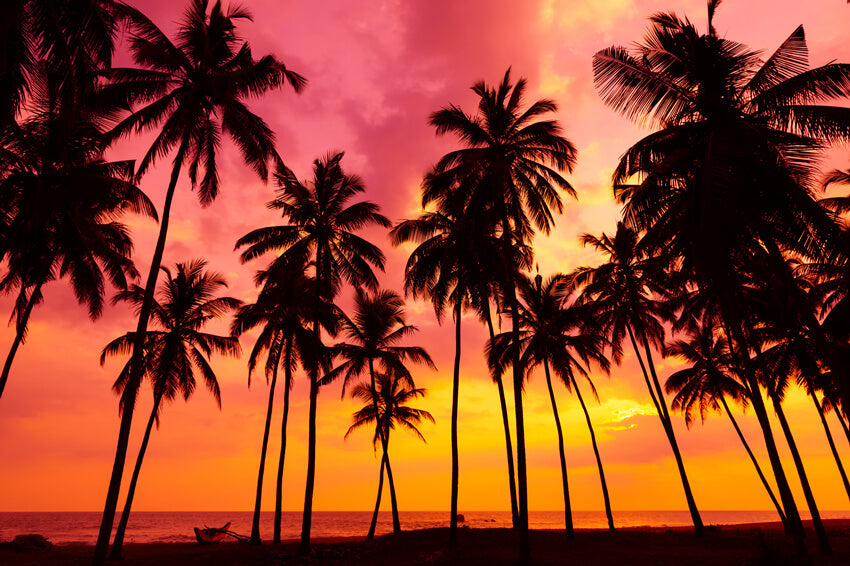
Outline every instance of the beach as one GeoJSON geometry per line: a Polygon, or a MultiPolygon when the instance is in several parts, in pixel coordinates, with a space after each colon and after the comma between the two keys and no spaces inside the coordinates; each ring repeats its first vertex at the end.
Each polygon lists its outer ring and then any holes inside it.
{"type": "MultiPolygon", "coordinates": [[[[310,557],[299,557],[297,540],[278,545],[265,544],[258,546],[229,542],[206,546],[190,543],[138,543],[125,545],[123,566],[182,566],[323,564],[332,565],[362,564],[375,566],[444,564],[449,565],[511,565],[517,562],[517,535],[510,529],[477,529],[468,527],[460,529],[459,544],[454,548],[447,547],[448,529],[425,529],[381,536],[368,542],[361,537],[346,537],[315,539],[310,557]]],[[[624,528],[612,533],[598,529],[578,529],[574,541],[567,541],[563,532],[536,529],[531,532],[532,557],[536,565],[576,564],[606,566],[621,565],[637,566],[686,564],[690,566],[729,565],[756,566],[798,565],[790,538],[784,536],[780,523],[753,523],[742,525],[710,526],[704,537],[696,537],[689,528],[624,528]]],[[[33,549],[19,549],[5,543],[0,546],[0,564],[21,566],[86,565],[91,562],[93,546],[76,544],[33,549]]],[[[810,523],[807,540],[812,566],[850,564],[850,519],[826,520],[826,525],[835,553],[831,558],[820,555],[810,523]]]]}

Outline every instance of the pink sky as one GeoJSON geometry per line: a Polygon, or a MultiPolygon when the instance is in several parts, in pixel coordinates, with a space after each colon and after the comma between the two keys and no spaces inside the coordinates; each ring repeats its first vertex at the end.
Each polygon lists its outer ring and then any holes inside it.
{"type": "MultiPolygon", "coordinates": [[[[456,142],[437,138],[426,120],[430,113],[452,102],[472,111],[475,97],[468,87],[480,79],[496,83],[507,68],[529,80],[528,100],[550,96],[560,103],[559,121],[579,150],[578,166],[569,177],[580,198],[569,202],[550,237],[534,241],[541,272],[567,271],[599,260],[577,243],[579,234],[613,231],[620,210],[611,197],[610,176],[620,154],[645,132],[602,105],[592,86],[591,56],[603,47],[640,40],[651,12],[671,9],[704,27],[705,2],[624,0],[515,2],[511,0],[353,1],[254,0],[245,3],[255,18],[241,28],[257,55],[272,52],[310,81],[301,96],[285,89],[251,105],[277,132],[279,152],[300,177],[309,177],[312,160],[332,150],[345,150],[344,169],[364,177],[367,194],[393,222],[419,213],[419,181],[430,166],[456,142]]],[[[34,312],[27,341],[18,354],[0,409],[0,510],[101,510],[118,434],[117,401],[109,388],[123,360],[97,365],[101,347],[135,325],[126,306],[109,307],[101,320],[91,324],[63,281],[47,286],[45,303],[34,312]]],[[[245,356],[240,360],[212,360],[222,386],[222,412],[201,388],[188,405],[180,401],[165,408],[161,428],[152,438],[135,503],[137,510],[240,510],[252,507],[267,393],[261,378],[248,390],[245,356]]],[[[616,509],[684,509],[685,503],[670,452],[632,356],[609,377],[593,374],[602,404],[590,404],[616,509]]],[[[202,210],[184,179],[178,189],[165,256],[166,264],[201,256],[229,279],[231,296],[250,301],[256,296],[251,274],[265,262],[242,266],[233,250],[235,240],[249,231],[281,220],[263,206],[274,194],[245,168],[227,143],[219,163],[223,190],[214,205],[202,210]]],[[[391,455],[403,510],[447,509],[449,501],[452,328],[438,326],[428,303],[409,303],[410,320],[422,330],[418,339],[433,355],[439,371],[415,370],[416,383],[430,392],[419,405],[433,413],[438,423],[421,427],[428,444],[399,432],[391,439],[391,455]]],[[[460,399],[460,509],[509,509],[497,393],[486,374],[482,354],[485,332],[470,318],[465,328],[460,399]]],[[[850,7],[842,0],[821,1],[814,9],[796,1],[726,1],[714,20],[720,34],[770,52],[801,23],[806,26],[812,66],[850,58],[846,32],[850,7]]],[[[372,504],[379,465],[366,432],[342,441],[355,406],[331,386],[320,397],[315,509],[368,509],[372,504]]],[[[688,431],[677,417],[680,441],[698,505],[703,509],[767,509],[771,507],[728,422],[719,416],[688,431]]],[[[560,480],[555,431],[542,376],[535,376],[526,393],[531,510],[558,508],[560,480]]],[[[823,509],[849,508],[811,401],[799,393],[788,398],[788,415],[808,465],[816,496],[823,509]]],[[[574,509],[603,508],[589,440],[578,404],[560,387],[558,397],[565,431],[574,509]]],[[[286,509],[299,510],[303,502],[307,399],[303,378],[299,373],[293,396],[284,498],[286,509]]],[[[399,291],[409,248],[393,250],[383,230],[367,233],[389,256],[382,285],[399,291]]],[[[149,0],[134,3],[169,34],[184,9],[179,1],[149,0]]],[[[136,261],[141,272],[148,266],[157,228],[152,222],[128,217],[136,243],[136,261]]],[[[168,161],[161,162],[140,185],[160,208],[168,175],[168,161]]],[[[132,139],[114,148],[115,158],[141,158],[147,140],[132,139]]],[[[137,410],[131,462],[151,403],[146,389],[137,410]]],[[[742,423],[754,446],[762,446],[755,421],[749,413],[742,423]]],[[[14,337],[11,326],[0,331],[3,353],[14,337]]],[[[659,362],[662,379],[677,365],[674,359],[659,362]]],[[[271,472],[263,508],[274,505],[271,472]]],[[[253,334],[242,338],[246,353],[253,344],[253,334]]],[[[11,300],[3,298],[0,312],[10,312],[11,300]]],[[[273,437],[269,453],[276,453],[279,440],[273,437]]],[[[847,445],[839,438],[839,450],[847,457],[847,445]]],[[[271,430],[279,430],[279,407],[271,430]]]]}

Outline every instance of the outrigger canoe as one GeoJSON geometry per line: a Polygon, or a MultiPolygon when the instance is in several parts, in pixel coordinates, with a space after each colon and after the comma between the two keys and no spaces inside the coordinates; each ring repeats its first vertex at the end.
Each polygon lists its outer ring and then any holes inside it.
{"type": "Polygon", "coordinates": [[[228,530],[231,524],[230,521],[220,528],[208,528],[200,529],[196,526],[194,530],[198,543],[202,545],[211,544],[222,540],[229,534],[228,530]]]}

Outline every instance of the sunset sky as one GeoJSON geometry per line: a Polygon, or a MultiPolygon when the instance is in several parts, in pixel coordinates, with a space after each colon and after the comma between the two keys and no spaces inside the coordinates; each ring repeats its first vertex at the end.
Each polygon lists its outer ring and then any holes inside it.
{"type": "MultiPolygon", "coordinates": [[[[472,112],[476,98],[469,88],[475,81],[499,82],[507,68],[529,80],[528,100],[549,96],[559,102],[558,120],[579,151],[578,166],[568,177],[578,193],[578,201],[568,200],[552,235],[534,240],[535,255],[544,275],[600,262],[593,251],[580,248],[581,233],[613,232],[620,212],[611,195],[610,177],[621,153],[647,132],[604,106],[592,86],[592,54],[611,45],[628,45],[642,38],[650,13],[671,10],[705,28],[705,0],[418,0],[243,0],[255,18],[241,27],[256,56],[272,52],[310,82],[301,95],[279,90],[250,106],[276,130],[279,153],[300,178],[310,177],[312,160],[334,150],[344,150],[343,169],[363,177],[367,194],[394,223],[419,213],[419,185],[423,175],[457,141],[438,137],[427,123],[429,114],[452,102],[472,112]]],[[[63,280],[46,286],[44,303],[33,312],[26,343],[19,352],[0,406],[0,511],[102,510],[118,432],[118,402],[110,387],[124,360],[97,363],[103,345],[136,326],[128,306],[108,307],[100,320],[91,323],[63,280]]],[[[222,387],[222,411],[201,387],[187,405],[181,399],[164,408],[161,428],[152,436],[134,505],[136,510],[247,510],[252,507],[268,389],[260,374],[248,389],[246,361],[256,333],[242,337],[243,358],[211,360],[222,387]]],[[[608,376],[594,370],[600,404],[583,388],[597,432],[616,519],[617,510],[687,509],[674,461],[632,354],[608,376]]],[[[242,265],[233,249],[236,240],[254,228],[281,223],[279,215],[264,208],[274,189],[254,177],[227,141],[219,165],[223,188],[215,203],[203,210],[184,176],[178,188],[163,264],[203,257],[229,280],[229,295],[251,302],[258,295],[251,277],[266,261],[242,265]]],[[[428,348],[439,369],[414,368],[415,382],[429,393],[417,406],[430,411],[438,423],[421,425],[427,445],[400,430],[391,436],[390,451],[401,510],[441,510],[449,508],[451,381],[454,332],[449,318],[440,327],[429,304],[408,302],[409,321],[421,330],[413,342],[428,348]]],[[[460,510],[510,510],[498,394],[488,375],[482,354],[486,331],[471,315],[465,317],[460,397],[460,510]]],[[[720,34],[770,53],[800,24],[805,25],[812,67],[836,60],[850,63],[850,8],[845,1],[728,0],[719,7],[714,23],[720,34]]],[[[342,440],[357,404],[340,398],[339,385],[324,389],[319,398],[315,510],[366,510],[373,505],[380,462],[365,431],[342,440]]],[[[698,507],[706,510],[771,509],[770,503],[728,420],[718,414],[688,431],[678,414],[674,420],[698,507]]],[[[534,375],[525,396],[530,510],[552,510],[562,506],[556,434],[543,375],[534,375]]],[[[787,399],[787,411],[821,509],[850,509],[811,399],[796,391],[787,399]]],[[[584,511],[604,508],[588,433],[577,401],[558,384],[558,402],[564,427],[573,507],[584,511]]],[[[302,509],[306,461],[308,396],[305,376],[299,372],[292,395],[283,502],[287,510],[302,509]]],[[[384,230],[367,230],[366,237],[383,248],[388,260],[381,286],[401,291],[409,247],[393,249],[384,230]]],[[[185,8],[183,0],[129,0],[171,36],[185,8]]],[[[151,221],[127,216],[136,245],[134,259],[143,274],[149,265],[158,226],[151,221]]],[[[171,162],[163,159],[140,183],[160,210],[171,162]]],[[[152,400],[146,385],[137,408],[127,467],[131,469],[152,400]]],[[[119,143],[111,153],[115,159],[140,159],[150,139],[135,138],[119,143]]],[[[740,421],[758,456],[768,465],[755,418],[750,411],[740,421]]],[[[263,509],[273,509],[275,460],[269,461],[263,509]]],[[[280,404],[274,414],[270,455],[279,451],[280,404]]],[[[0,350],[5,355],[14,337],[13,326],[0,328],[0,350]]],[[[677,367],[676,359],[657,362],[662,380],[677,367]]],[[[11,297],[1,298],[0,315],[11,312],[11,297]]],[[[831,158],[846,168],[846,148],[831,158]]],[[[850,456],[843,434],[837,441],[844,457],[850,456]]],[[[803,506],[798,480],[791,483],[803,506]]],[[[350,288],[340,300],[350,306],[350,288]]]]}

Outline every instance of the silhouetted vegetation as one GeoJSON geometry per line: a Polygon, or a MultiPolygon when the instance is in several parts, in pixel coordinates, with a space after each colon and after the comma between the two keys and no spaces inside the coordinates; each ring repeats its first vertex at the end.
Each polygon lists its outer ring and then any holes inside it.
{"type": "MultiPolygon", "coordinates": [[[[237,355],[239,335],[259,329],[248,362],[248,385],[259,362],[269,385],[250,541],[259,545],[263,482],[279,373],[283,369],[283,411],[277,472],[273,542],[280,543],[290,392],[300,370],[309,382],[308,455],[299,553],[309,554],[316,464],[318,396],[324,387],[342,378],[341,390],[363,403],[345,436],[364,426],[374,430],[372,448],[381,447],[378,493],[367,538],[374,537],[385,472],[390,488],[394,534],[402,531],[389,454],[390,431],[400,426],[425,441],[418,427],[432,415],[409,404],[426,393],[417,387],[409,362],[436,369],[426,349],[403,343],[415,333],[398,292],[378,289],[386,260],[383,251],[360,232],[387,228],[393,245],[415,244],[404,271],[404,295],[429,301],[440,324],[448,312],[454,323],[451,424],[450,548],[458,547],[459,444],[458,433],[462,315],[473,311],[490,335],[481,358],[499,391],[509,492],[520,563],[531,564],[524,384],[542,368],[557,432],[567,539],[574,539],[565,438],[553,381],[576,395],[589,430],[610,530],[616,528],[599,446],[579,383],[599,399],[591,374],[623,363],[627,339],[672,452],[696,535],[705,533],[671,415],[682,412],[687,427],[717,411],[729,419],[797,551],[796,562],[807,560],[803,525],[768,409],[770,404],[792,457],[822,555],[833,553],[783,401],[795,385],[812,399],[849,499],[850,483],[827,418],[836,418],[850,443],[850,240],[848,195],[823,198],[825,186],[846,191],[850,170],[821,170],[823,152],[850,139],[850,65],[836,62],[810,69],[804,29],[799,26],[769,57],[718,32],[714,22],[719,0],[708,0],[706,30],[672,12],[654,13],[644,37],[630,47],[610,46],[593,55],[594,85],[606,106],[652,131],[623,152],[612,178],[613,197],[623,210],[614,232],[579,237],[602,257],[600,264],[532,278],[534,233],[548,234],[565,207],[562,196],[579,196],[567,178],[579,156],[554,117],[559,105],[550,99],[526,100],[530,85],[507,70],[496,85],[480,80],[471,87],[478,103],[472,113],[452,103],[430,114],[428,124],[457,143],[422,176],[420,216],[394,224],[368,199],[362,179],[343,170],[341,150],[313,161],[311,179],[301,181],[276,150],[274,132],[246,101],[289,87],[300,93],[307,81],[270,54],[256,58],[238,30],[251,16],[236,4],[190,0],[172,40],[137,8],[114,0],[6,0],[0,12],[0,291],[14,295],[15,336],[0,376],[0,398],[45,285],[66,279],[93,321],[102,314],[108,281],[135,310],[137,328],[110,343],[101,355],[129,355],[115,383],[121,411],[118,441],[93,564],[106,562],[138,392],[149,379],[154,400],[111,554],[119,559],[145,449],[165,402],[193,394],[197,374],[221,405],[217,378],[207,359],[212,353],[237,355]],[[281,212],[282,224],[252,230],[235,243],[243,263],[271,258],[254,278],[259,292],[253,304],[216,295],[226,283],[200,260],[161,268],[177,183],[185,173],[202,206],[211,204],[221,190],[218,163],[224,136],[262,182],[272,176],[277,188],[268,208],[281,212]],[[144,287],[132,259],[133,241],[123,218],[129,212],[159,220],[159,232],[144,287]],[[136,184],[165,158],[172,161],[161,215],[136,184]],[[137,161],[107,161],[116,140],[150,133],[154,141],[137,161]],[[734,412],[753,408],[770,466],[760,463],[734,412]],[[123,29],[135,68],[113,67],[114,40],[123,29]],[[204,324],[237,309],[228,337],[202,332],[204,324]],[[686,364],[662,379],[658,356],[676,358],[686,364]],[[344,288],[354,293],[350,316],[339,306],[344,288]],[[512,391],[515,429],[510,430],[507,398],[512,391]],[[510,321],[509,331],[496,332],[493,317],[510,321]],[[166,278],[155,296],[161,270],[166,278]]],[[[765,543],[759,563],[781,559],[772,544],[765,543]]]]}

